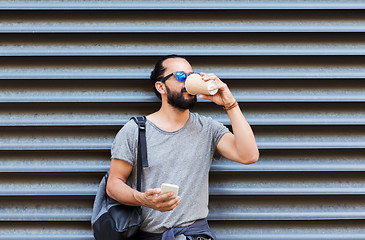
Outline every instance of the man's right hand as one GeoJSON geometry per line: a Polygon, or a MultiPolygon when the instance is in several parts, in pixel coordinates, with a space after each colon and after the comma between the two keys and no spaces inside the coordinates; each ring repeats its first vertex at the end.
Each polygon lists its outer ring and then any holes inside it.
{"type": "Polygon", "coordinates": [[[175,193],[171,192],[168,192],[163,194],[159,194],[161,193],[161,189],[159,188],[155,188],[153,189],[148,189],[146,192],[137,194],[135,197],[141,204],[143,206],[151,208],[157,210],[161,212],[171,211],[172,210],[178,205],[180,201],[180,197],[178,195],[176,198],[170,199],[173,195],[175,193]]]}
{"type": "Polygon", "coordinates": [[[128,162],[117,159],[112,159],[110,169],[107,187],[106,191],[109,196],[114,199],[124,204],[131,206],[143,206],[151,208],[162,212],[171,211],[178,205],[180,201],[180,196],[173,199],[169,199],[173,196],[173,192],[168,192],[161,195],[161,188],[148,189],[146,192],[142,193],[132,188],[126,184],[126,180],[130,175],[132,171],[133,166],[128,162]]]}

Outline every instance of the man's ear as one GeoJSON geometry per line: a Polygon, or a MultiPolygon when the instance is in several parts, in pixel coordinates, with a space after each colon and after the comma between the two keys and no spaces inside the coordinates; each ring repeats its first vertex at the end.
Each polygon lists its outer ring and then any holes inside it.
{"type": "Polygon", "coordinates": [[[160,94],[162,95],[166,94],[166,87],[164,83],[160,82],[156,82],[155,85],[155,87],[160,94]]]}

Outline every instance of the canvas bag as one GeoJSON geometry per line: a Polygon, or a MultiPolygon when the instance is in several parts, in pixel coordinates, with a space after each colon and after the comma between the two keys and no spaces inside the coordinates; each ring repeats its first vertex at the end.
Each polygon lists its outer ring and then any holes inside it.
{"type": "MultiPolygon", "coordinates": [[[[141,214],[142,210],[140,206],[128,206],[120,203],[109,197],[106,193],[106,186],[109,172],[105,174],[100,183],[94,202],[91,222],[94,236],[96,240],[131,240],[136,239],[136,235],[142,223],[141,214]]],[[[137,123],[139,128],[138,141],[137,168],[137,190],[141,192],[141,181],[142,167],[148,167],[146,138],[145,127],[146,118],[144,117],[131,117],[137,123]]]]}

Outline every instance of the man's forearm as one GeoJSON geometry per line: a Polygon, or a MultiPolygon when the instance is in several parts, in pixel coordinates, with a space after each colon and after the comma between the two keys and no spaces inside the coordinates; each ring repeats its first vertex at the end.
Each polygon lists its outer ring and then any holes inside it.
{"type": "Polygon", "coordinates": [[[110,197],[117,201],[126,205],[133,206],[140,206],[142,205],[140,201],[141,197],[141,193],[127,185],[122,180],[118,179],[109,179],[108,182],[107,186],[106,191],[109,197],[110,197]]]}

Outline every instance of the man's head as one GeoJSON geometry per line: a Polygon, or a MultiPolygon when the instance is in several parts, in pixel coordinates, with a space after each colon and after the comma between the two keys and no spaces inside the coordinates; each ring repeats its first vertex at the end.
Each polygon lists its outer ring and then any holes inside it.
{"type": "Polygon", "coordinates": [[[156,64],[154,69],[151,73],[150,78],[153,84],[155,93],[160,99],[165,100],[171,105],[177,108],[185,110],[186,109],[191,109],[195,105],[197,101],[196,97],[188,94],[185,89],[185,83],[183,80],[186,78],[179,78],[179,76],[173,73],[179,72],[183,72],[187,74],[193,72],[192,68],[188,61],[184,58],[177,55],[169,55],[161,58],[156,64]]]}

